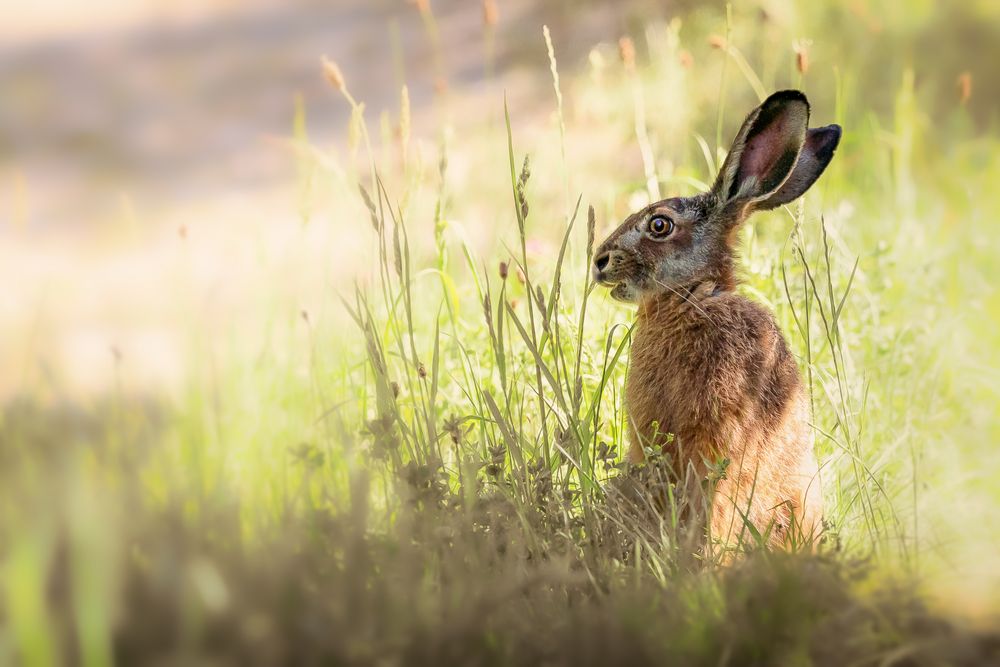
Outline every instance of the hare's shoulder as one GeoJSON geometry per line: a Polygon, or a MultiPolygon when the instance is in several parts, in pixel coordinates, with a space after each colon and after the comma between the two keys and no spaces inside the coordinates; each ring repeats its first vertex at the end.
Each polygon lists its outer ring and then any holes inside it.
{"type": "Polygon", "coordinates": [[[799,369],[785,338],[772,313],[764,306],[739,294],[730,293],[705,300],[704,307],[709,329],[715,331],[715,348],[718,354],[718,363],[730,371],[724,374],[730,378],[738,377],[745,390],[750,391],[771,409],[777,409],[796,392],[800,384],[799,369]]]}
{"type": "Polygon", "coordinates": [[[639,329],[633,343],[632,357],[644,366],[670,368],[672,373],[685,372],[690,376],[687,380],[726,384],[737,391],[748,383],[758,384],[760,374],[797,372],[796,365],[783,336],[770,311],[760,304],[736,293],[724,292],[719,294],[660,305],[653,304],[642,311],[639,329]]]}
{"type": "Polygon", "coordinates": [[[748,351],[759,347],[761,343],[772,343],[775,338],[784,340],[772,313],[764,306],[742,295],[731,292],[726,292],[691,303],[689,322],[697,332],[707,336],[717,338],[720,344],[729,344],[748,351]]]}

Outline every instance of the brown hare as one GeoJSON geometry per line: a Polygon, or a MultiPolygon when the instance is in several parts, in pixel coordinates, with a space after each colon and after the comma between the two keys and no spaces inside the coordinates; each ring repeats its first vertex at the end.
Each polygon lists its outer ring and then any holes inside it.
{"type": "Polygon", "coordinates": [[[807,400],[796,363],[770,312],[735,291],[734,257],[738,228],[754,211],[771,209],[798,198],[817,180],[831,160],[842,134],[839,125],[808,129],[810,107],[804,93],[790,89],[772,94],[746,118],[711,190],[698,196],[660,200],[629,216],[596,251],[592,269],[595,281],[609,287],[615,299],[638,304],[629,364],[625,400],[630,429],[630,462],[644,461],[644,449],[659,448],[673,471],[692,471],[704,478],[720,462],[729,461],[712,494],[710,541],[728,548],[762,539],[770,545],[812,544],[821,527],[822,503],[807,400]]]}

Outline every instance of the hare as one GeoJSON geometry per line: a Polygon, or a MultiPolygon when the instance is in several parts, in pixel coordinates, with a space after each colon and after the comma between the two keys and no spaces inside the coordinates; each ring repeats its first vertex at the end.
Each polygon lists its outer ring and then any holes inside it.
{"type": "Polygon", "coordinates": [[[709,544],[721,544],[728,552],[751,535],[771,546],[813,543],[821,530],[822,501],[809,421],[808,401],[796,363],[773,317],[764,307],[735,292],[734,258],[738,227],[755,211],[771,209],[798,198],[817,180],[831,160],[842,134],[839,125],[808,129],[810,107],[804,93],[788,89],[773,94],[747,116],[710,191],[695,196],[658,201],[629,216],[596,250],[591,271],[596,282],[611,288],[612,298],[638,304],[625,395],[630,435],[629,461],[643,462],[646,448],[659,448],[675,474],[693,469],[699,477],[718,477],[712,497],[709,544]]]}

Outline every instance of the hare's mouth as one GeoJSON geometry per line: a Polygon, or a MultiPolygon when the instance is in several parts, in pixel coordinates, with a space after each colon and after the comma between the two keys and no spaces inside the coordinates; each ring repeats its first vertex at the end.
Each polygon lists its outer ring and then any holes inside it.
{"type": "Polygon", "coordinates": [[[592,277],[595,282],[605,287],[613,288],[619,285],[623,285],[624,281],[619,278],[610,276],[608,271],[602,271],[595,266],[592,270],[592,277]]]}
{"type": "Polygon", "coordinates": [[[616,300],[627,303],[634,303],[637,299],[637,291],[633,286],[626,282],[615,283],[610,293],[611,297],[616,300]]]}
{"type": "Polygon", "coordinates": [[[591,270],[591,276],[593,281],[603,286],[608,287],[615,285],[618,281],[611,280],[606,271],[601,270],[597,266],[593,266],[591,270]]]}

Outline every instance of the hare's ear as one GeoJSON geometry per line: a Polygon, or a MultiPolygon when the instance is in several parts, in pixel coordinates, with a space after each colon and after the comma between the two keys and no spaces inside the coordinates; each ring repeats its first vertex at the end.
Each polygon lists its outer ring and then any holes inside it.
{"type": "Polygon", "coordinates": [[[824,171],[832,159],[841,137],[841,127],[837,125],[830,125],[825,127],[809,129],[794,169],[781,187],[768,198],[755,204],[757,209],[766,210],[791,202],[806,192],[824,171]]]}
{"type": "Polygon", "coordinates": [[[779,190],[793,172],[806,139],[810,109],[805,95],[799,91],[787,90],[772,94],[748,116],[736,137],[712,190],[722,206],[735,202],[750,203],[766,200],[779,190]]]}

